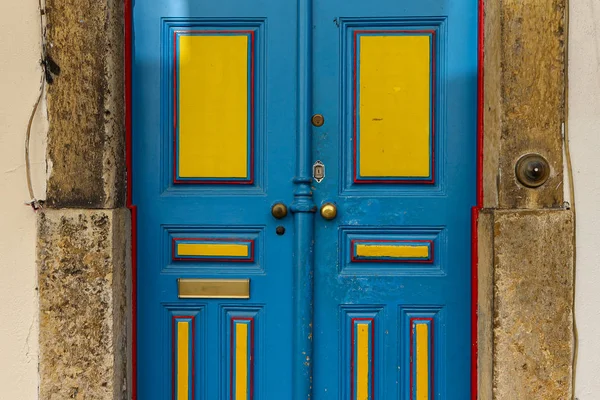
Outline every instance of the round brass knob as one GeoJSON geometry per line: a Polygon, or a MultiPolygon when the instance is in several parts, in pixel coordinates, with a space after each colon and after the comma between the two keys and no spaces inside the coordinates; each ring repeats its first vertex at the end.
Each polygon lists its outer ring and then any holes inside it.
{"type": "Polygon", "coordinates": [[[315,127],[319,127],[323,125],[324,123],[324,118],[322,114],[316,114],[312,116],[311,121],[312,123],[315,127]]]}
{"type": "Polygon", "coordinates": [[[335,218],[337,214],[337,208],[334,204],[330,203],[325,203],[321,206],[320,211],[320,213],[323,218],[327,220],[331,220],[335,218]]]}
{"type": "Polygon", "coordinates": [[[288,210],[287,212],[287,207],[282,203],[275,203],[272,207],[271,212],[274,218],[279,219],[281,219],[287,216],[288,210]]]}

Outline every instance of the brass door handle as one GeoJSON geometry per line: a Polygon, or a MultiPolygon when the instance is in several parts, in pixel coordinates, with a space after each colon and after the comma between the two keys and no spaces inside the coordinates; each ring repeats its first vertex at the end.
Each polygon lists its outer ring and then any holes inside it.
{"type": "Polygon", "coordinates": [[[271,210],[271,213],[273,217],[277,219],[281,219],[287,216],[288,211],[286,205],[282,203],[276,203],[272,206],[271,210]]]}
{"type": "Polygon", "coordinates": [[[325,203],[321,206],[320,211],[320,213],[323,218],[327,220],[333,220],[337,215],[337,208],[335,204],[331,203],[325,203]]]}

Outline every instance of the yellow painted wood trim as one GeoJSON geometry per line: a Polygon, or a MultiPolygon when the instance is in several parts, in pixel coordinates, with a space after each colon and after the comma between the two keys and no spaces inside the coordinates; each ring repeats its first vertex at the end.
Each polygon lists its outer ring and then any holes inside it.
{"type": "Polygon", "coordinates": [[[189,322],[181,321],[177,323],[177,400],[188,400],[189,396],[189,376],[190,372],[189,365],[189,322]]]}
{"type": "Polygon", "coordinates": [[[429,371],[429,326],[426,324],[416,324],[416,396],[416,400],[429,400],[429,384],[430,380],[429,371]]]}
{"type": "Polygon", "coordinates": [[[250,297],[250,279],[178,279],[178,298],[242,298],[246,299],[250,297]]]}
{"type": "Polygon", "coordinates": [[[248,37],[244,35],[180,35],[179,40],[179,81],[178,116],[179,120],[178,155],[179,176],[183,178],[248,178],[248,123],[249,117],[248,104],[249,76],[248,37]]]}
{"type": "Polygon", "coordinates": [[[235,352],[235,400],[247,400],[248,394],[248,324],[244,323],[236,323],[235,326],[236,331],[235,352]]]}
{"type": "Polygon", "coordinates": [[[218,257],[249,257],[249,245],[245,244],[217,243],[177,243],[177,256],[195,256],[218,257]]]}
{"type": "Polygon", "coordinates": [[[407,258],[423,258],[425,259],[430,257],[430,251],[429,246],[418,246],[396,245],[370,244],[356,244],[356,255],[360,257],[372,257],[374,258],[379,257],[400,258],[398,259],[407,258]]]}
{"type": "Polygon", "coordinates": [[[431,152],[430,134],[431,108],[430,82],[431,78],[431,42],[430,36],[404,35],[387,36],[383,35],[359,35],[359,80],[358,84],[359,132],[359,177],[425,178],[430,176],[431,152]]]}
{"type": "Polygon", "coordinates": [[[356,400],[369,400],[369,383],[370,361],[369,353],[370,343],[370,324],[360,323],[357,326],[357,342],[356,383],[356,400]]]}

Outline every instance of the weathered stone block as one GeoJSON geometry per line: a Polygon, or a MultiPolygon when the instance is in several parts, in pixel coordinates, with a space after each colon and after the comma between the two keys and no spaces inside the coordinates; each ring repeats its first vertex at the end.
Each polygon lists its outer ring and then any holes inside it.
{"type": "Polygon", "coordinates": [[[129,257],[129,212],[123,209],[102,211],[98,210],[46,210],[38,216],[38,254],[40,306],[40,399],[94,399],[126,399],[127,331],[127,317],[126,274],[129,257]]]}
{"type": "Polygon", "coordinates": [[[49,126],[48,139],[48,161],[50,173],[47,186],[47,204],[55,208],[115,208],[124,206],[125,195],[124,55],[123,24],[123,2],[118,0],[47,0],[45,4],[48,22],[47,35],[49,54],[60,67],[60,74],[48,88],[47,97],[49,126]]]}
{"type": "Polygon", "coordinates": [[[485,2],[485,18],[484,145],[484,207],[491,208],[519,209],[554,208],[563,206],[563,161],[562,128],[565,111],[565,0],[493,0],[485,2]],[[547,159],[551,167],[551,174],[548,183],[536,190],[530,190],[517,183],[514,171],[517,160],[528,152],[539,153],[547,159]]]}
{"type": "Polygon", "coordinates": [[[478,227],[478,330],[478,398],[482,400],[491,400],[493,389],[493,324],[494,320],[493,315],[493,230],[494,212],[491,210],[484,210],[479,214],[478,227]]]}
{"type": "Polygon", "coordinates": [[[493,361],[493,400],[565,400],[571,398],[572,388],[573,330],[573,251],[573,213],[569,210],[546,210],[540,211],[512,210],[500,211],[491,211],[493,218],[486,217],[479,222],[493,224],[482,230],[482,234],[493,232],[480,263],[480,340],[485,341],[480,349],[485,354],[480,359],[480,369],[484,392],[480,398],[487,400],[485,380],[489,383],[489,363],[493,361]],[[485,359],[487,333],[483,328],[489,321],[493,314],[493,342],[492,359],[485,359]],[[484,309],[491,306],[491,314],[484,309]]]}

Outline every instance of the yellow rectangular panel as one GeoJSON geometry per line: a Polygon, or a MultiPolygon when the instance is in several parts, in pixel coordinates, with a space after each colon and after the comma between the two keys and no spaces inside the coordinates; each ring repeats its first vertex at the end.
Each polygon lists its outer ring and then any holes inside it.
{"type": "Polygon", "coordinates": [[[213,243],[177,243],[177,252],[178,256],[205,256],[209,257],[213,256],[230,257],[248,257],[249,246],[245,244],[214,243],[213,243]]]}
{"type": "Polygon", "coordinates": [[[188,400],[189,396],[189,322],[178,322],[177,325],[177,400],[188,400]]]}
{"type": "Polygon", "coordinates": [[[248,324],[242,323],[236,323],[235,362],[235,400],[246,400],[248,392],[248,324]]]}
{"type": "Polygon", "coordinates": [[[178,298],[249,298],[250,290],[250,279],[178,279],[178,298]]]}
{"type": "Polygon", "coordinates": [[[357,326],[357,361],[356,384],[356,400],[369,400],[369,370],[370,366],[369,353],[370,341],[369,339],[370,325],[359,323],[357,326]]]}
{"type": "Polygon", "coordinates": [[[429,372],[429,326],[426,324],[416,324],[416,373],[417,377],[416,382],[416,400],[429,400],[429,379],[430,381],[429,372]]]}
{"type": "Polygon", "coordinates": [[[407,258],[429,258],[429,246],[417,246],[395,245],[374,245],[356,244],[356,255],[360,257],[381,257],[398,258],[402,259],[407,258]]]}
{"type": "Polygon", "coordinates": [[[179,70],[178,101],[179,112],[178,153],[178,176],[182,178],[248,178],[248,144],[249,132],[248,121],[249,117],[248,102],[249,78],[248,35],[180,35],[179,43],[178,66],[179,70]]]}
{"type": "Polygon", "coordinates": [[[359,169],[357,178],[427,178],[431,176],[431,97],[430,93],[431,67],[431,36],[401,35],[359,35],[359,56],[358,108],[359,116],[358,137],[359,145],[358,158],[359,169]]]}

